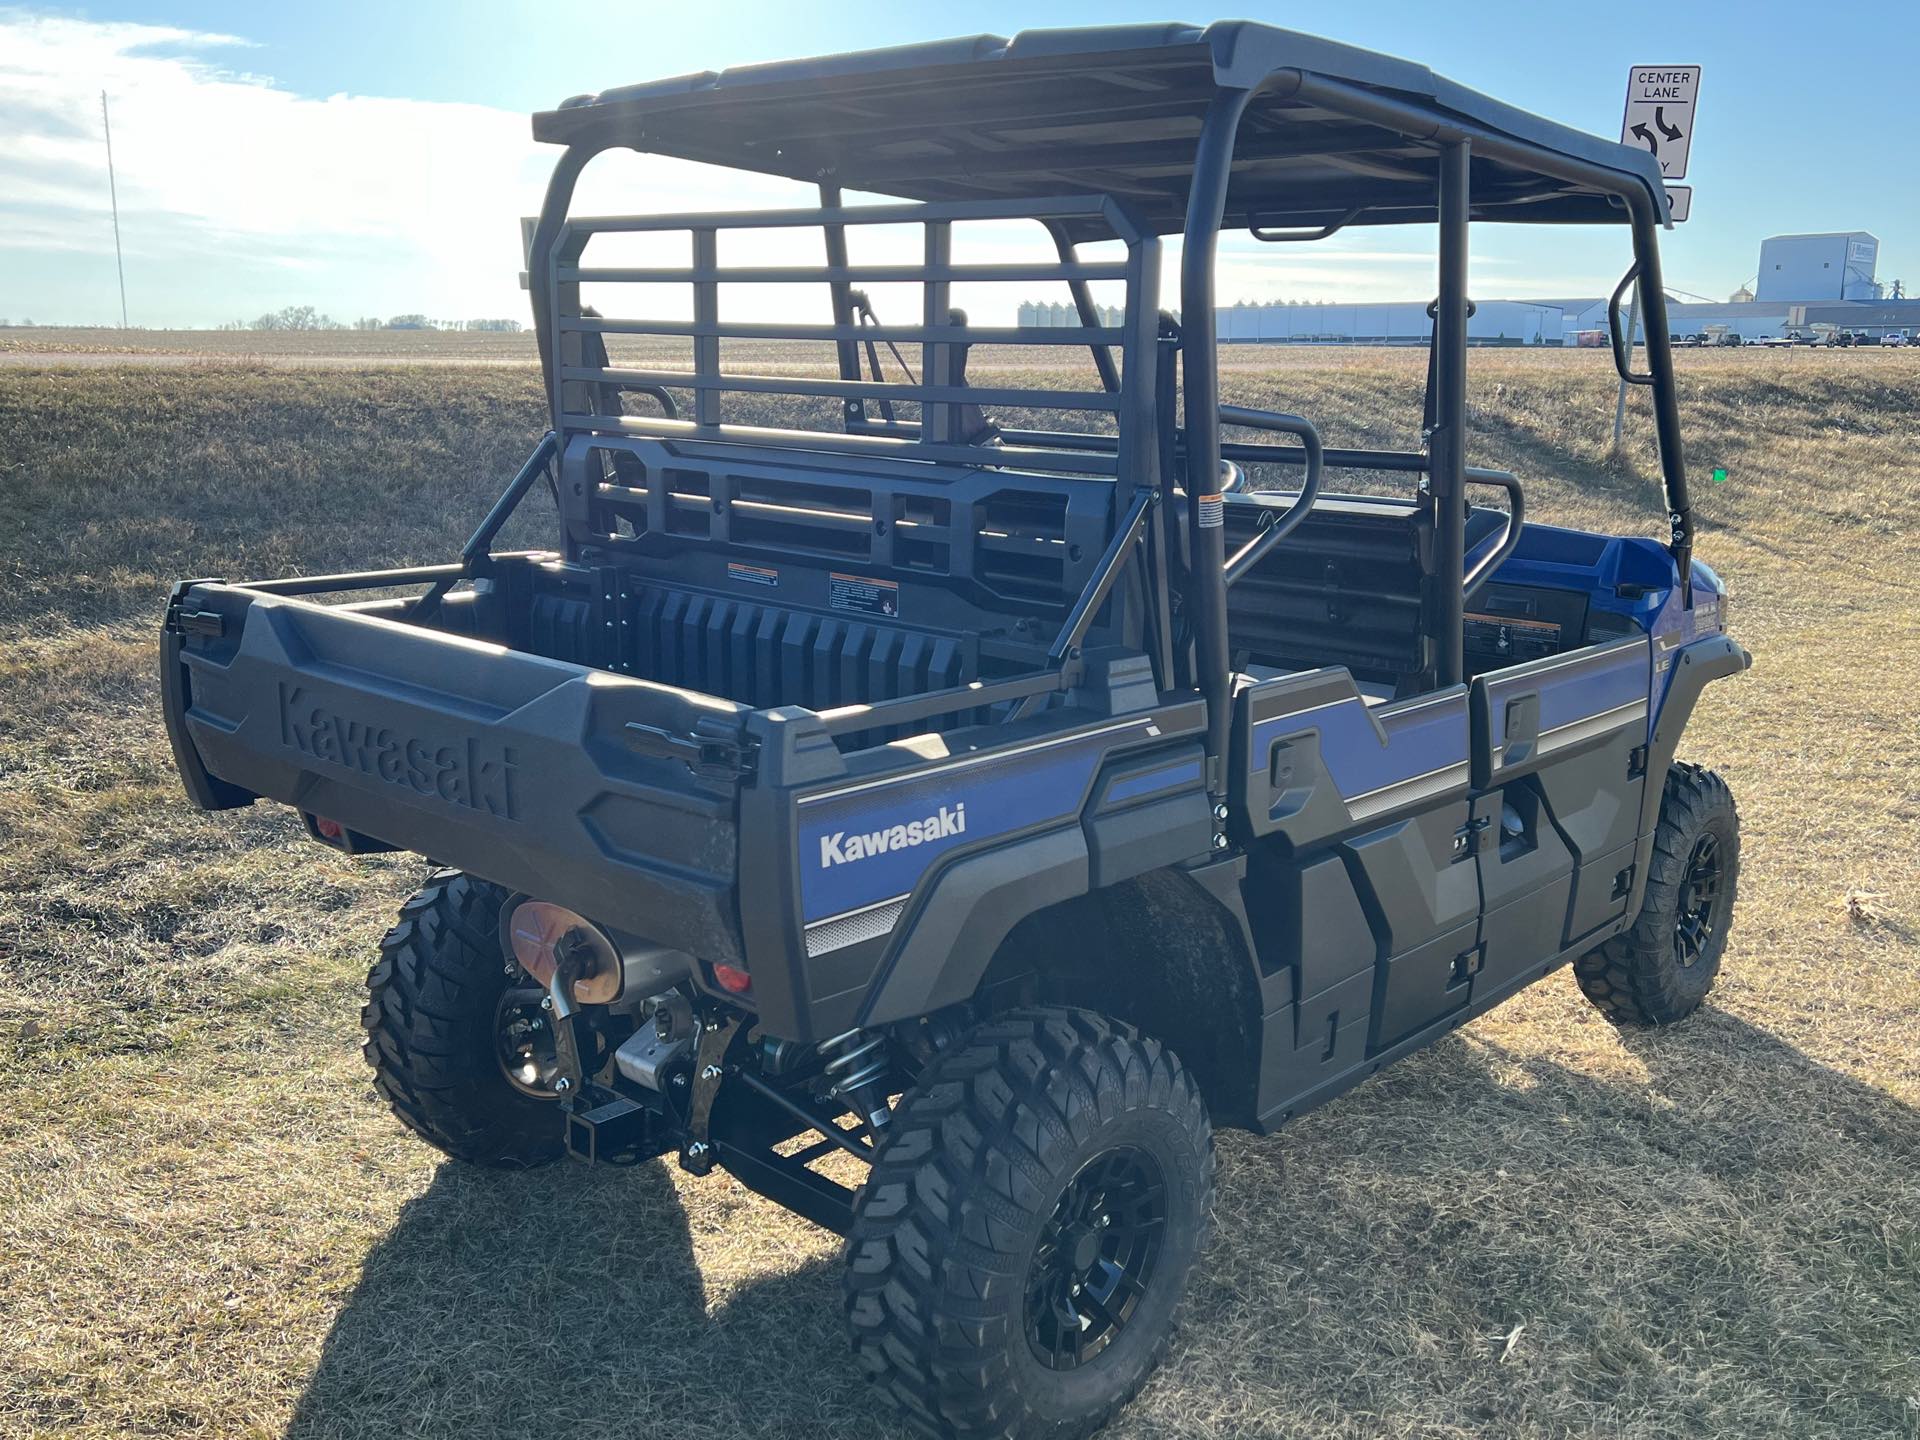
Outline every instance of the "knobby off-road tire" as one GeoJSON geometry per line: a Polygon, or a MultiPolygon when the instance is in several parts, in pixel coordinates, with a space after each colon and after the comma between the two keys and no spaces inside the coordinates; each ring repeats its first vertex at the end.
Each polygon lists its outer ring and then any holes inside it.
{"type": "Polygon", "coordinates": [[[921,1432],[933,1436],[1066,1440],[1091,1433],[1137,1392],[1166,1351],[1176,1310],[1210,1223],[1214,1159],[1209,1114],[1197,1087],[1174,1054],[1153,1040],[1086,1011],[1037,1007],[987,1021],[934,1061],[895,1112],[882,1150],[857,1200],[846,1250],[845,1305],[857,1359],[921,1432]]]}
{"type": "Polygon", "coordinates": [[[1667,774],[1642,908],[1633,925],[1573,964],[1580,989],[1615,1025],[1652,1026],[1672,1024],[1692,1014],[1706,998],[1717,977],[1732,918],[1739,867],[1738,814],[1729,788],[1717,774],[1694,765],[1674,764],[1667,774]]]}
{"type": "Polygon", "coordinates": [[[401,909],[399,921],[381,940],[379,957],[368,975],[369,1000],[362,1012],[365,1057],[375,1072],[375,1086],[399,1119],[432,1144],[458,1160],[498,1168],[524,1168],[552,1161],[562,1154],[563,1125],[555,1103],[515,1088],[503,1070],[496,1039],[501,998],[508,986],[498,934],[505,891],[461,872],[441,869],[401,909]]]}

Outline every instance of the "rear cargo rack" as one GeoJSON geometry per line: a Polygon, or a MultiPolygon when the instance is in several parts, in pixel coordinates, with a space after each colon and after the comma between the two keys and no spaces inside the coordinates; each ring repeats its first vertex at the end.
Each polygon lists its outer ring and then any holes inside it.
{"type": "Polygon", "coordinates": [[[1111,197],[1070,196],[1041,201],[843,206],[829,186],[822,189],[832,203],[805,209],[569,218],[533,243],[550,301],[540,337],[552,356],[552,404],[563,454],[575,436],[639,435],[697,445],[717,442],[1112,477],[1121,483],[1122,505],[1150,476],[1142,436],[1151,432],[1160,248],[1111,197]],[[952,287],[959,282],[1065,282],[1082,323],[1061,328],[968,326],[951,306],[952,287]],[[1099,388],[1056,389],[971,384],[965,376],[966,350],[976,344],[1029,347],[1083,346],[1093,355],[1099,388]],[[973,444],[963,420],[980,407],[1074,412],[1111,418],[1105,440],[1081,452],[1013,443],[973,444]],[[719,320],[722,284],[823,285],[833,323],[719,320]],[[953,225],[980,221],[1037,221],[1053,241],[1058,258],[1010,263],[960,263],[952,257],[953,225]],[[720,232],[818,227],[826,234],[826,264],[722,265],[718,262],[720,232]],[[722,346],[727,341],[830,342],[837,360],[835,377],[749,373],[723,367],[722,346]],[[690,236],[690,266],[597,266],[584,262],[590,242],[601,235],[675,232],[690,236]],[[603,315],[581,302],[583,285],[688,286],[693,319],[603,315]],[[727,415],[729,395],[841,401],[838,430],[787,429],[744,423],[727,415]],[[920,226],[923,258],[917,263],[853,264],[846,257],[849,226],[920,226]],[[691,369],[609,363],[606,336],[691,340],[691,369]],[[915,323],[865,324],[858,284],[918,285],[921,301],[915,323]],[[917,371],[891,379],[861,372],[861,346],[916,347],[917,371]],[[1069,221],[1082,236],[1098,229],[1126,246],[1122,259],[1081,260],[1066,234],[1069,221]],[[691,396],[690,407],[671,399],[660,416],[617,413],[622,391],[691,396]],[[1118,281],[1126,291],[1121,324],[1103,324],[1087,285],[1118,281]],[[918,423],[893,417],[895,402],[918,407],[918,423]]]}

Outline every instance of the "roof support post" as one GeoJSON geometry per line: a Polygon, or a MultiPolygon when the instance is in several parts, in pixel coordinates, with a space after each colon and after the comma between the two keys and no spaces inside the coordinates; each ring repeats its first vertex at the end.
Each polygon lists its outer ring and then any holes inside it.
{"type": "Polygon", "coordinates": [[[1639,285],[1648,371],[1652,379],[1655,421],[1670,528],[1670,551],[1678,568],[1684,603],[1691,608],[1693,527],[1688,483],[1685,469],[1670,341],[1670,332],[1658,244],[1658,223],[1651,198],[1636,195],[1629,199],[1635,257],[1639,270],[1639,285]]]}
{"type": "Polygon", "coordinates": [[[1430,610],[1436,687],[1453,686],[1464,682],[1465,436],[1471,143],[1463,139],[1444,143],[1439,154],[1438,201],[1439,286],[1433,338],[1434,416],[1430,440],[1429,494],[1433,508],[1435,544],[1431,583],[1434,603],[1430,610]]]}
{"type": "MultiPolygon", "coordinates": [[[[1101,328],[1101,320],[1089,284],[1083,279],[1070,279],[1067,283],[1081,326],[1088,328],[1101,328]]],[[[1103,387],[1108,393],[1119,393],[1120,379],[1109,346],[1102,344],[1089,345],[1090,353],[1103,387]]],[[[1046,225],[1062,264],[1070,266],[1078,262],[1077,248],[1063,225],[1056,222],[1046,225]]]]}
{"type": "MultiPolygon", "coordinates": [[[[708,277],[693,283],[693,309],[695,324],[708,332],[696,335],[693,342],[694,373],[698,379],[712,381],[720,379],[720,341],[712,331],[719,323],[718,281],[708,277]]],[[[718,269],[717,230],[710,227],[698,227],[691,230],[691,257],[694,270],[711,277],[718,269]]],[[[695,391],[695,423],[704,429],[721,424],[721,392],[717,389],[703,386],[695,391]]]]}
{"type": "MultiPolygon", "coordinates": [[[[602,144],[575,144],[562,154],[549,179],[528,257],[528,285],[537,343],[549,396],[551,416],[550,429],[561,431],[561,416],[565,411],[559,374],[561,359],[555,352],[557,336],[552,320],[557,298],[553,292],[553,250],[567,218],[578,177],[588,162],[607,147],[602,144]]],[[[577,303],[578,285],[569,287],[577,303]]]]}
{"type": "MultiPolygon", "coordinates": [[[[955,348],[951,343],[928,341],[922,345],[921,370],[921,414],[922,436],[935,443],[955,443],[959,442],[957,408],[951,402],[927,400],[925,390],[953,386],[955,348]]],[[[927,274],[923,282],[923,325],[929,329],[951,323],[951,284],[945,277],[952,264],[952,223],[942,220],[929,220],[924,223],[924,260],[927,274]]]]}
{"type": "Polygon", "coordinates": [[[1186,610],[1195,647],[1196,677],[1207,705],[1208,789],[1215,796],[1223,795],[1232,704],[1225,567],[1224,507],[1220,491],[1220,434],[1214,280],[1218,233],[1223,219],[1237,130],[1252,93],[1246,90],[1222,90],[1210,101],[1195,155],[1183,239],[1181,283],[1183,385],[1189,551],[1186,610]]]}
{"type": "MultiPolygon", "coordinates": [[[[823,226],[826,261],[829,267],[843,270],[850,265],[845,224],[830,223],[823,226]]],[[[842,279],[829,284],[833,321],[836,326],[851,327],[855,322],[850,284],[842,279]]],[[[854,381],[861,379],[858,341],[849,338],[835,341],[839,373],[841,380],[854,381]]],[[[842,191],[838,185],[822,182],[818,188],[822,209],[837,211],[843,206],[842,191]]],[[[849,424],[865,418],[859,400],[849,400],[844,407],[849,424]]]]}

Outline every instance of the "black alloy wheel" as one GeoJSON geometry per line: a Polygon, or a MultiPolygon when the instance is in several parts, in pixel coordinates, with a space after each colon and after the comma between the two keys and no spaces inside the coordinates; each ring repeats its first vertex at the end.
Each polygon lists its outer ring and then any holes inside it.
{"type": "Polygon", "coordinates": [[[1157,1163],[1141,1150],[1126,1146],[1095,1157],[1070,1182],[1043,1229],[1029,1269],[1026,1293],[1027,1339],[1036,1357],[1051,1370],[1072,1370],[1102,1352],[1122,1334],[1148,1294],[1162,1246],[1167,1215],[1166,1188],[1157,1163]]]}

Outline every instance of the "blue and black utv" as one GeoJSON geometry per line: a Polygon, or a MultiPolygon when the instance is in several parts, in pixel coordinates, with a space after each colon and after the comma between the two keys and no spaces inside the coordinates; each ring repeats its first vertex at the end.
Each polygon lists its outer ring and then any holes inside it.
{"type": "Polygon", "coordinates": [[[188,794],[209,811],[269,798],[297,808],[314,839],[350,854],[410,850],[442,864],[383,941],[363,1018],[377,1085],[403,1121],[455,1158],[496,1167],[673,1156],[696,1175],[712,1168],[846,1237],[845,1309],[860,1362],[920,1429],[939,1436],[1080,1436],[1110,1417],[1157,1363],[1210,1219],[1213,1126],[1272,1130],[1570,962],[1583,991],[1616,1023],[1665,1025],[1702,1003],[1724,952],[1738,875],[1738,819],[1724,783],[1674,756],[1701,688],[1749,663],[1724,630],[1724,589],[1694,548],[1658,247],[1667,201],[1653,157],[1521,113],[1405,62],[1253,23],[1025,32],[700,74],[572,99],[533,123],[562,152],[531,242],[529,277],[552,426],[456,562],[405,570],[177,587],[164,622],[165,717],[188,794]],[[1633,260],[1613,298],[1615,365],[1651,394],[1668,510],[1664,542],[1530,524],[1516,477],[1468,463],[1468,244],[1473,223],[1622,226],[1633,260]],[[1439,269],[1420,450],[1325,449],[1311,419],[1219,403],[1214,254],[1223,227],[1286,243],[1387,223],[1437,226],[1439,269]],[[569,209],[583,167],[622,148],[804,181],[819,203],[795,210],[580,217],[569,209]],[[979,285],[1062,286],[1068,325],[974,326],[955,302],[979,285]],[[559,506],[553,550],[494,552],[505,519],[543,483],[559,506]],[[1647,341],[1640,375],[1616,317],[1635,286],[1647,341]],[[1178,297],[1162,297],[1162,238],[1179,235],[1178,297]],[[998,259],[956,259],[956,240],[984,234],[998,259]]]}

